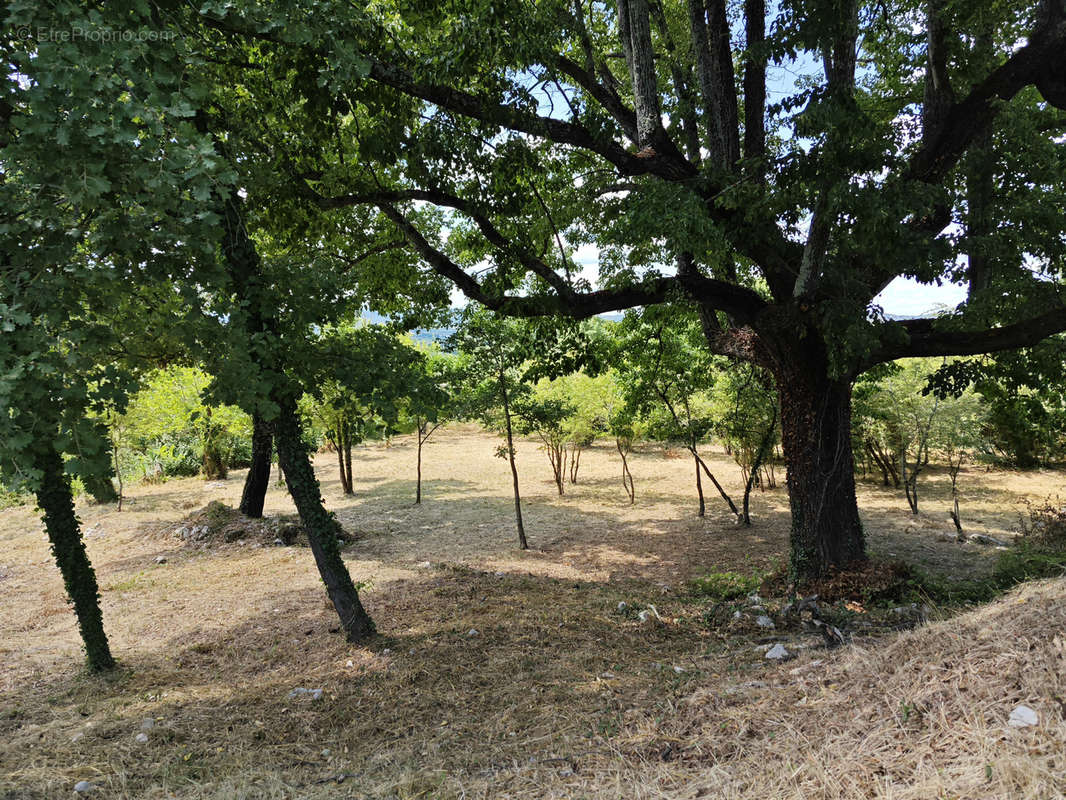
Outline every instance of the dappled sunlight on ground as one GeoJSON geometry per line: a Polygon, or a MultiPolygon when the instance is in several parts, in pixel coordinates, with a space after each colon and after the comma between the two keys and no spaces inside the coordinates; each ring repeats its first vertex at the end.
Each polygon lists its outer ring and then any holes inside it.
{"type": "MultiPolygon", "coordinates": [[[[316,463],[325,501],[357,540],[342,552],[382,635],[365,647],[341,639],[308,548],[236,542],[197,550],[174,533],[183,518],[215,499],[236,506],[244,472],[223,481],[181,480],[130,489],[124,510],[79,504],[87,546],[99,579],[106,626],[122,668],[111,678],[85,677],[75,625],[37,515],[28,507],[0,512],[0,688],[5,698],[0,741],[0,797],[47,798],[67,795],[75,780],[95,780],[107,789],[98,796],[129,798],[542,796],[538,787],[592,769],[602,796],[610,796],[621,762],[657,775],[671,743],[665,739],[617,753],[614,736],[633,720],[672,715],[695,681],[746,680],[768,669],[754,646],[729,644],[699,621],[703,610],[681,591],[686,581],[711,569],[754,572],[784,560],[789,533],[785,488],[753,494],[754,527],[738,528],[719,497],[708,493],[708,517],[697,518],[691,458],[650,445],[631,456],[638,502],[628,506],[614,449],[602,443],[584,453],[579,480],[558,497],[545,455],[528,439],[519,443],[519,466],[530,551],[517,549],[508,465],[494,456],[496,437],[461,427],[437,432],[424,452],[424,503],[414,506],[414,445],[409,437],[356,449],[354,496],[342,496],[333,455],[319,454],[316,463]],[[631,607],[653,603],[666,622],[650,626],[616,610],[622,600],[631,607]],[[323,688],[322,702],[288,697],[295,687],[323,688]],[[133,741],[145,716],[157,720],[146,745],[133,741]],[[342,785],[322,780],[356,774],[342,785]]],[[[922,484],[922,515],[911,515],[900,492],[861,483],[860,500],[873,552],[916,560],[954,576],[983,570],[998,551],[992,546],[957,542],[949,519],[947,476],[932,472],[922,484]]],[[[974,467],[963,474],[963,519],[972,530],[1008,539],[1026,500],[1065,492],[1062,472],[988,473],[974,467]]],[[[740,472],[728,456],[709,450],[706,459],[726,489],[740,501],[740,472]]],[[[283,488],[272,479],[266,515],[294,513],[283,488]]],[[[666,770],[650,797],[679,776],[666,770]]]]}

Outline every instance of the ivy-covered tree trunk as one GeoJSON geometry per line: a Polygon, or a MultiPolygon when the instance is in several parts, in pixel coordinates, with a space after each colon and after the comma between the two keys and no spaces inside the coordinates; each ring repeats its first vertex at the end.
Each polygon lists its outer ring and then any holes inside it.
{"type": "Polygon", "coordinates": [[[262,518],[265,500],[269,484],[273,446],[273,434],[269,423],[256,414],[253,419],[251,464],[245,482],[239,509],[244,516],[252,518],[262,518]]]}
{"type": "Polygon", "coordinates": [[[279,461],[288,489],[297,508],[302,523],[307,532],[312,552],[323,581],[349,641],[358,642],[376,633],[374,623],[363,607],[356,588],[340,554],[339,545],[340,526],[332,514],[323,507],[319,485],[303,439],[301,428],[294,402],[283,402],[274,429],[279,461]]]}
{"type": "Polygon", "coordinates": [[[75,512],[69,477],[65,474],[62,458],[56,450],[49,446],[41,456],[38,467],[44,472],[36,496],[57,565],[63,577],[68,596],[74,607],[86,653],[89,668],[94,671],[106,670],[115,666],[103,626],[98,587],[94,571],[88,558],[75,512]]]}
{"type": "Polygon", "coordinates": [[[818,577],[830,568],[866,559],[865,538],[857,507],[851,429],[851,381],[831,381],[824,370],[813,367],[802,372],[798,369],[778,378],[781,404],[782,445],[788,469],[787,479],[792,517],[791,542],[791,565],[798,581],[818,577]]]}

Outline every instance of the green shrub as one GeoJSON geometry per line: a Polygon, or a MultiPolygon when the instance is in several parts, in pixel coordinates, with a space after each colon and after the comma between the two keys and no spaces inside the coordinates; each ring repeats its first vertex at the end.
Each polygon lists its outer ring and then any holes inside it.
{"type": "Polygon", "coordinates": [[[746,575],[729,571],[713,572],[693,580],[692,585],[694,593],[715,599],[727,601],[744,597],[756,591],[762,582],[762,575],[746,575]]]}
{"type": "Polygon", "coordinates": [[[10,491],[5,487],[0,484],[0,510],[2,510],[26,504],[32,502],[32,498],[28,495],[10,491]]]}
{"type": "Polygon", "coordinates": [[[1001,554],[992,572],[987,577],[955,581],[915,569],[909,583],[911,591],[910,600],[931,600],[940,605],[962,605],[988,602],[1004,592],[1025,581],[1066,575],[1066,549],[1062,551],[1039,549],[1025,542],[1001,554]]]}

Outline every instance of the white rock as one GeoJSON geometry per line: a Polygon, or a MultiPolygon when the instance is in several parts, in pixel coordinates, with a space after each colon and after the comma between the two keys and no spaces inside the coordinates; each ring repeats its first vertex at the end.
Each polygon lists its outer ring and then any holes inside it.
{"type": "Polygon", "coordinates": [[[495,571],[494,576],[498,578],[502,578],[506,576],[506,573],[503,571],[495,571]]]}
{"type": "Polygon", "coordinates": [[[616,610],[620,613],[624,612],[628,608],[628,604],[624,601],[620,601],[617,605],[616,610]]]}
{"type": "Polygon", "coordinates": [[[328,749],[323,749],[321,752],[322,757],[327,758],[331,755],[331,751],[327,748],[328,749]]]}
{"type": "Polygon", "coordinates": [[[346,663],[346,667],[350,668],[354,667],[354,661],[349,659],[346,663]]]}
{"type": "Polygon", "coordinates": [[[734,611],[732,618],[735,620],[737,620],[741,619],[743,615],[741,611],[737,610],[738,611],[734,611]]]}
{"type": "Polygon", "coordinates": [[[645,622],[652,618],[652,614],[647,610],[643,610],[638,613],[638,618],[641,623],[645,622]]]}
{"type": "Polygon", "coordinates": [[[135,736],[135,741],[139,744],[146,744],[149,740],[147,733],[141,732],[135,736]]]}
{"type": "Polygon", "coordinates": [[[432,563],[429,561],[425,561],[418,564],[419,568],[424,569],[428,569],[432,568],[432,563]]]}
{"type": "Polygon", "coordinates": [[[761,603],[761,597],[756,593],[747,596],[748,603],[752,604],[757,605],[761,603]]]}
{"type": "Polygon", "coordinates": [[[157,556],[155,560],[156,565],[157,564],[163,564],[167,563],[167,558],[164,556],[157,556]]]}
{"type": "Polygon", "coordinates": [[[468,637],[476,637],[480,635],[478,630],[476,628],[472,628],[467,634],[468,637]]]}
{"type": "Polygon", "coordinates": [[[316,689],[297,687],[292,690],[289,694],[289,698],[293,698],[303,696],[310,696],[313,701],[321,699],[323,695],[323,689],[320,688],[316,689]]]}
{"type": "Polygon", "coordinates": [[[777,643],[765,653],[765,658],[773,660],[784,660],[790,657],[788,650],[781,644],[777,643]]]}
{"type": "Polygon", "coordinates": [[[686,672],[687,671],[683,668],[675,665],[673,668],[673,671],[678,674],[681,674],[686,672]]]}
{"type": "Polygon", "coordinates": [[[1011,713],[1008,720],[1008,725],[1019,728],[1037,725],[1039,720],[1037,712],[1025,705],[1018,705],[1011,713]]]}
{"type": "Polygon", "coordinates": [[[71,737],[71,743],[76,743],[81,740],[85,736],[84,732],[78,732],[71,737]]]}
{"type": "Polygon", "coordinates": [[[757,617],[756,622],[757,625],[764,628],[775,628],[775,624],[771,618],[767,616],[763,615],[757,617]]]}
{"type": "Polygon", "coordinates": [[[392,651],[391,650],[390,648],[384,648],[381,652],[381,656],[386,656],[390,655],[392,651]]]}
{"type": "Polygon", "coordinates": [[[76,783],[74,787],[74,791],[78,793],[87,793],[91,791],[96,788],[95,784],[83,780],[76,783]]]}
{"type": "Polygon", "coordinates": [[[153,729],[155,726],[155,722],[154,718],[145,718],[142,722],[140,728],[145,731],[153,729]]]}

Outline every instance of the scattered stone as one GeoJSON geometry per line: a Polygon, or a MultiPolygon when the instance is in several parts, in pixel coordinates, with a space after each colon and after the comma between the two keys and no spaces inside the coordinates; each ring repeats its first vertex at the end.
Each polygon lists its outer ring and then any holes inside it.
{"type": "Polygon", "coordinates": [[[384,648],[381,652],[381,656],[386,656],[390,655],[392,651],[391,650],[390,648],[384,648]]]}
{"type": "Polygon", "coordinates": [[[285,546],[285,542],[281,539],[279,538],[275,538],[272,545],[282,547],[280,546],[285,546]]]}
{"type": "Polygon", "coordinates": [[[320,688],[316,689],[297,687],[290,692],[288,696],[290,698],[294,698],[302,696],[310,696],[312,701],[318,701],[323,695],[323,689],[320,688]]]}
{"type": "Polygon", "coordinates": [[[145,731],[153,729],[155,726],[155,722],[154,718],[145,718],[142,722],[140,726],[141,730],[145,731]]]}
{"type": "Polygon", "coordinates": [[[331,753],[330,749],[326,748],[321,751],[321,753],[322,757],[326,758],[330,757],[331,753]]]}
{"type": "Polygon", "coordinates": [[[479,631],[476,628],[472,628],[467,634],[468,637],[476,637],[480,635],[479,631]]]}
{"type": "Polygon", "coordinates": [[[1034,726],[1038,724],[1039,720],[1037,712],[1025,705],[1019,705],[1010,714],[1008,721],[1009,726],[1018,728],[1034,726]]]}
{"type": "Polygon", "coordinates": [[[607,680],[615,679],[617,677],[614,673],[609,671],[605,671],[598,676],[602,679],[607,680]]]}
{"type": "Polygon", "coordinates": [[[743,615],[741,611],[737,610],[733,612],[732,619],[737,620],[741,619],[743,615]]]}
{"type": "Polygon", "coordinates": [[[760,627],[765,628],[772,629],[776,627],[774,621],[770,617],[763,615],[757,617],[756,624],[760,627]]]}
{"type": "Polygon", "coordinates": [[[433,564],[429,561],[424,561],[417,566],[421,569],[431,569],[433,564]]]}
{"type": "Polygon", "coordinates": [[[417,649],[413,647],[409,649],[409,655],[416,655],[417,651],[417,649]]]}
{"type": "Polygon", "coordinates": [[[624,601],[620,601],[617,605],[616,609],[618,613],[624,613],[628,608],[628,604],[624,601]]]}
{"type": "Polygon", "coordinates": [[[753,593],[747,597],[749,604],[754,605],[761,605],[762,601],[761,597],[757,593],[753,593]]]}
{"type": "Polygon", "coordinates": [[[166,564],[168,559],[164,556],[161,555],[156,557],[155,562],[157,564],[166,564]]]}
{"type": "Polygon", "coordinates": [[[74,786],[74,792],[81,794],[88,793],[95,789],[96,785],[84,780],[77,782],[74,786]]]}
{"type": "Polygon", "coordinates": [[[497,578],[501,578],[506,577],[506,573],[503,571],[496,571],[493,575],[497,578]]]}
{"type": "Polygon", "coordinates": [[[78,732],[71,737],[71,743],[76,743],[81,740],[85,736],[84,732],[78,732]]]}
{"type": "Polygon", "coordinates": [[[686,672],[687,671],[683,668],[675,665],[673,668],[673,671],[678,674],[681,674],[686,672]]]}
{"type": "Polygon", "coordinates": [[[765,653],[765,658],[777,661],[787,660],[791,655],[787,649],[781,644],[777,643],[765,653]]]}
{"type": "Polygon", "coordinates": [[[141,732],[135,736],[135,742],[139,744],[146,744],[149,740],[147,733],[141,732]]]}
{"type": "Polygon", "coordinates": [[[654,605],[649,604],[648,608],[642,611],[638,614],[638,618],[641,623],[646,622],[654,617],[658,622],[663,622],[662,618],[654,605]]]}

